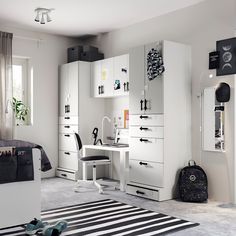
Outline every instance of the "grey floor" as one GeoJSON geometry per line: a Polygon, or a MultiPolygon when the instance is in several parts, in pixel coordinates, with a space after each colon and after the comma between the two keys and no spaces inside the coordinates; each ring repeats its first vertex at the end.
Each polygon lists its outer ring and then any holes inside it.
{"type": "Polygon", "coordinates": [[[170,215],[194,222],[200,223],[200,225],[196,227],[172,233],[171,235],[192,236],[202,236],[200,235],[209,236],[236,236],[236,207],[221,207],[222,203],[213,201],[208,201],[208,203],[201,204],[189,203],[184,203],[179,201],[173,200],[161,202],[157,202],[133,196],[124,193],[119,191],[106,191],[106,193],[101,195],[96,191],[83,191],[79,193],[75,193],[73,189],[75,182],[58,178],[52,178],[42,180],[42,209],[52,209],[57,207],[70,205],[103,199],[112,199],[135,206],[170,215]]]}

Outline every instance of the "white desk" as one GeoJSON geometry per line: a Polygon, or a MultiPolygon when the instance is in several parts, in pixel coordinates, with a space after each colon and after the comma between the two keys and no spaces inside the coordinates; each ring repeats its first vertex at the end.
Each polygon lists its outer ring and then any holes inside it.
{"type": "MultiPolygon", "coordinates": [[[[87,150],[97,150],[115,152],[119,152],[120,160],[120,189],[121,191],[125,191],[126,179],[126,171],[127,165],[126,167],[127,159],[127,155],[129,151],[129,147],[116,147],[108,146],[90,145],[83,145],[83,157],[87,156],[87,150]]],[[[83,180],[87,180],[87,172],[86,163],[83,163],[83,180]]]]}

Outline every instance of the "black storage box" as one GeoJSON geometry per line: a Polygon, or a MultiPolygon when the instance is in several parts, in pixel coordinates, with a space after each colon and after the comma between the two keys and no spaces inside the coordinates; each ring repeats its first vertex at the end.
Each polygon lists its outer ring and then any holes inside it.
{"type": "Polygon", "coordinates": [[[91,51],[89,52],[83,52],[81,55],[81,60],[84,61],[91,62],[104,59],[104,55],[103,53],[99,53],[91,51]]]}
{"type": "Polygon", "coordinates": [[[83,47],[83,51],[86,52],[100,53],[98,51],[98,48],[93,46],[88,45],[84,45],[83,47]]]}
{"type": "Polygon", "coordinates": [[[67,59],[68,63],[76,61],[81,60],[81,55],[83,51],[83,46],[74,46],[76,47],[71,47],[67,49],[67,59]]]}

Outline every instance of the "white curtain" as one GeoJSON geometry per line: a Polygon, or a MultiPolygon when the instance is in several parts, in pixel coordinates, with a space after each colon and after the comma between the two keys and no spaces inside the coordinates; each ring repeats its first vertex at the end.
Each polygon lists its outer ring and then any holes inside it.
{"type": "Polygon", "coordinates": [[[12,139],[13,137],[13,114],[11,106],[12,94],[12,42],[13,34],[0,31],[0,139],[12,139]]]}

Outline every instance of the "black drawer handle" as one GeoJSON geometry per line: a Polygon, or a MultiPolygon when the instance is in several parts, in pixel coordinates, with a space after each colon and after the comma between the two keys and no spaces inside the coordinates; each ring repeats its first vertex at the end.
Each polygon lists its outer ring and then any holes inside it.
{"type": "Polygon", "coordinates": [[[149,128],[140,127],[140,130],[149,130],[149,128]]]}
{"type": "Polygon", "coordinates": [[[144,109],[146,112],[147,108],[147,100],[145,98],[144,103],[144,109]]]}
{"type": "Polygon", "coordinates": [[[63,119],[70,119],[70,117],[66,117],[63,119]]]}
{"type": "Polygon", "coordinates": [[[64,126],[64,128],[70,128],[70,126],[64,126]]]}
{"type": "Polygon", "coordinates": [[[64,154],[69,155],[71,154],[68,152],[64,152],[64,154]]]}
{"type": "Polygon", "coordinates": [[[98,93],[100,96],[101,92],[101,86],[98,86],[98,93]]]}
{"type": "Polygon", "coordinates": [[[68,134],[63,135],[66,137],[70,137],[70,135],[68,134]]]}
{"type": "Polygon", "coordinates": [[[139,194],[144,195],[145,193],[141,191],[137,190],[136,193],[139,194]]]}
{"type": "Polygon", "coordinates": [[[140,119],[145,119],[149,118],[149,116],[143,115],[142,116],[141,114],[140,119]]]}
{"type": "Polygon", "coordinates": [[[147,166],[149,164],[144,162],[139,162],[140,165],[144,165],[147,166]]]}
{"type": "Polygon", "coordinates": [[[67,174],[61,174],[61,176],[66,177],[67,177],[67,174]]]}
{"type": "Polygon", "coordinates": [[[126,92],[127,91],[129,91],[129,82],[127,82],[126,92]]]}
{"type": "Polygon", "coordinates": [[[121,71],[125,73],[127,73],[127,69],[125,68],[121,68],[121,71]]]}
{"type": "Polygon", "coordinates": [[[140,100],[140,105],[141,107],[140,108],[142,112],[143,109],[143,100],[140,100]]]}
{"type": "Polygon", "coordinates": [[[140,138],[140,142],[148,142],[150,140],[146,139],[140,138]]]}
{"type": "Polygon", "coordinates": [[[124,91],[127,91],[126,87],[126,83],[123,84],[124,88],[124,91]]]}

